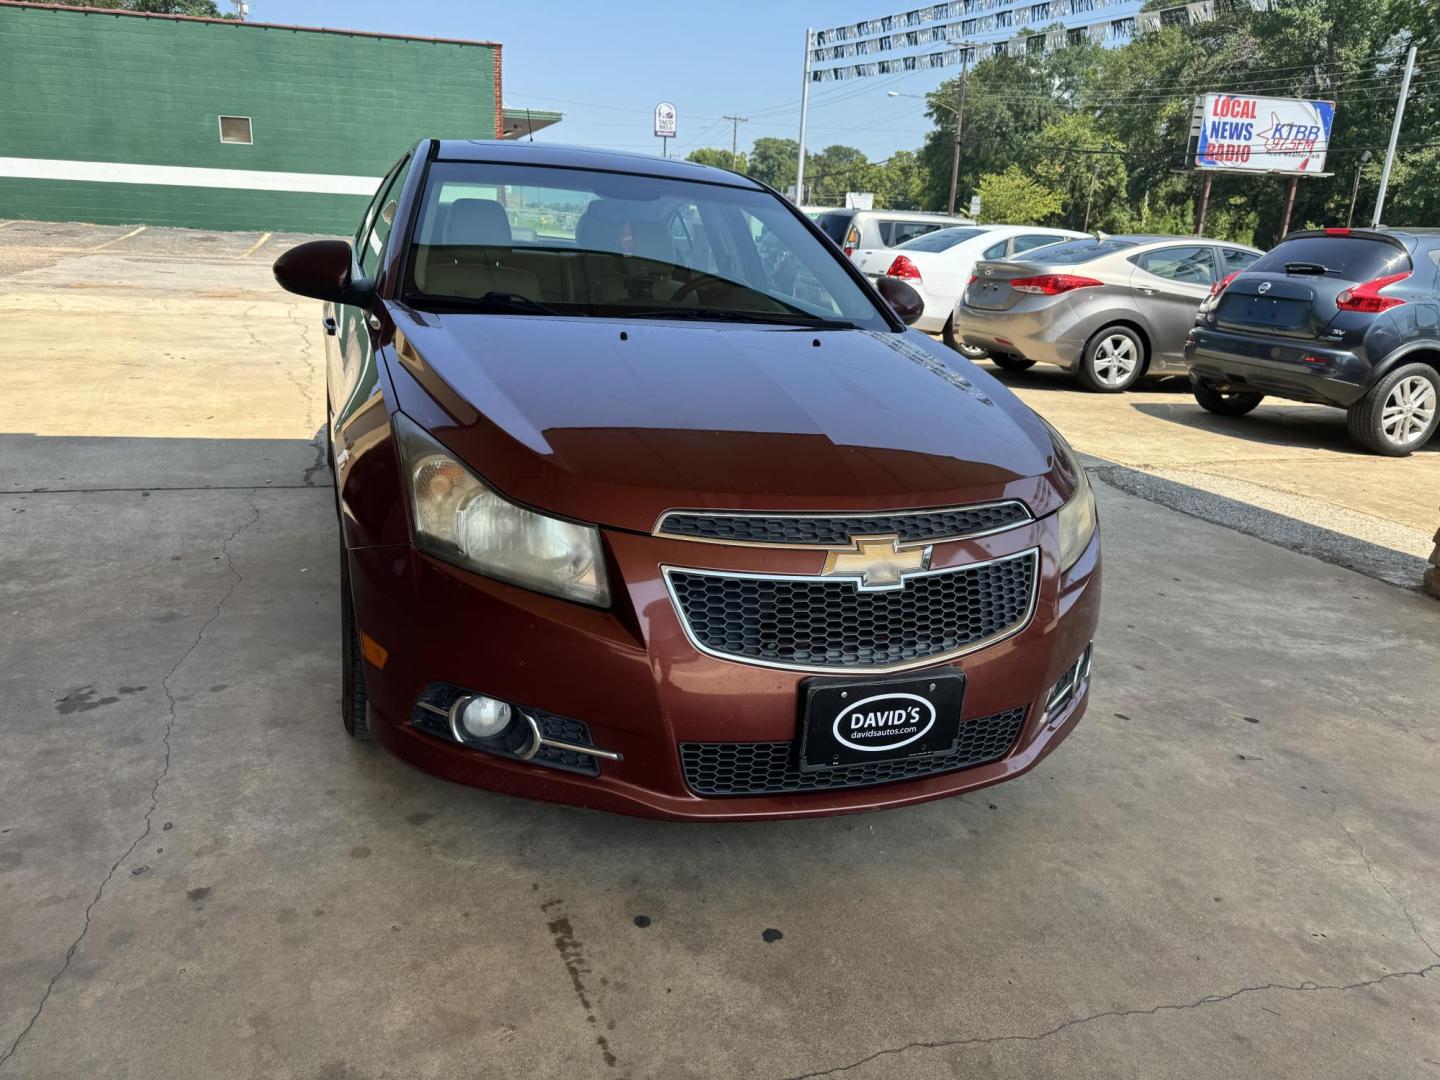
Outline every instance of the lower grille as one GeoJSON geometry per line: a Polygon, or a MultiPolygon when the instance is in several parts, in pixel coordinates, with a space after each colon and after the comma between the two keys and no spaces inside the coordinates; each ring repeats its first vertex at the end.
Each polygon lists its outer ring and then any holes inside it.
{"type": "MultiPolygon", "coordinates": [[[[445,683],[432,683],[425,688],[411,714],[411,724],[449,741],[452,737],[447,720],[422,707],[420,703],[446,711],[454,701],[465,693],[460,687],[445,683]]],[[[517,706],[521,712],[533,717],[544,737],[583,746],[592,746],[587,724],[582,721],[553,714],[527,706],[517,706]]],[[[594,756],[543,745],[529,763],[536,764],[592,776],[599,776],[599,762],[594,756]]]]}
{"type": "Polygon", "coordinates": [[[840,668],[878,670],[949,656],[1021,628],[1029,616],[1036,584],[1037,552],[1032,550],[1014,556],[911,575],[902,588],[886,591],[861,591],[852,578],[787,577],[667,568],[666,574],[683,623],[694,644],[710,654],[753,663],[801,669],[840,668]]]}
{"type": "Polygon", "coordinates": [[[1016,742],[1027,710],[1021,707],[962,723],[957,749],[943,756],[843,766],[813,773],[799,771],[799,742],[709,743],[681,743],[679,747],[686,783],[697,796],[741,796],[855,788],[934,775],[1001,760],[1016,742]]]}

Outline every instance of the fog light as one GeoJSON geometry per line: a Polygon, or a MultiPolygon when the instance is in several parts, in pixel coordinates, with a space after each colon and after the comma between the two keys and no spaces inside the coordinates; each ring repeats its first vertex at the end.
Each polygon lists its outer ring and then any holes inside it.
{"type": "Polygon", "coordinates": [[[452,732],[458,741],[483,740],[495,738],[501,734],[510,726],[514,711],[508,703],[482,695],[462,697],[453,704],[450,710],[452,732]]]}

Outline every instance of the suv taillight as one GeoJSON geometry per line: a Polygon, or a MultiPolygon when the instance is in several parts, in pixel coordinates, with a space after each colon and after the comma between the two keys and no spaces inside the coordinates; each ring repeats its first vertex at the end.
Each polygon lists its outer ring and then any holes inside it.
{"type": "Polygon", "coordinates": [[[1221,293],[1233,281],[1240,271],[1234,271],[1213,285],[1208,296],[1214,297],[1221,293]]]}
{"type": "Polygon", "coordinates": [[[1082,288],[1103,286],[1104,282],[1091,278],[1067,274],[1055,274],[1012,279],[1008,284],[1017,291],[1033,294],[1054,295],[1082,288]]]}
{"type": "Polygon", "coordinates": [[[1368,282],[1345,289],[1336,297],[1336,305],[1339,310],[1367,313],[1378,313],[1406,303],[1402,298],[1382,296],[1380,290],[1406,279],[1412,275],[1407,271],[1378,278],[1368,282]]]}
{"type": "Polygon", "coordinates": [[[851,256],[858,245],[860,239],[858,229],[852,226],[848,231],[846,235],[842,246],[844,255],[847,257],[851,256]]]}
{"type": "Polygon", "coordinates": [[[914,263],[906,255],[899,255],[892,262],[884,276],[920,281],[922,276],[914,263]]]}

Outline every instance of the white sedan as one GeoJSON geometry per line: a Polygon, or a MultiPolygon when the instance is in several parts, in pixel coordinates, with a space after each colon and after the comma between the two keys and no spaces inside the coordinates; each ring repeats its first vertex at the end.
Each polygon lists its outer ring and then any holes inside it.
{"type": "Polygon", "coordinates": [[[893,248],[860,249],[851,254],[852,261],[871,281],[887,276],[903,279],[920,293],[925,302],[924,313],[913,326],[928,333],[943,333],[947,343],[954,345],[951,319],[959,298],[973,272],[974,265],[981,260],[1007,259],[1036,248],[1087,235],[1070,230],[1012,225],[977,225],[950,227],[927,233],[893,248]]]}

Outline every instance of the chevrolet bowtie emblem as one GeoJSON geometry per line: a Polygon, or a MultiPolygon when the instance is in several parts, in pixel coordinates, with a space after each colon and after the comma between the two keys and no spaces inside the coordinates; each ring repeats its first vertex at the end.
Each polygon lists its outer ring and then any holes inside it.
{"type": "Polygon", "coordinates": [[[857,579],[857,588],[866,591],[902,588],[907,575],[928,569],[932,550],[931,546],[901,548],[897,536],[852,537],[853,550],[828,552],[822,571],[823,575],[857,579]]]}

